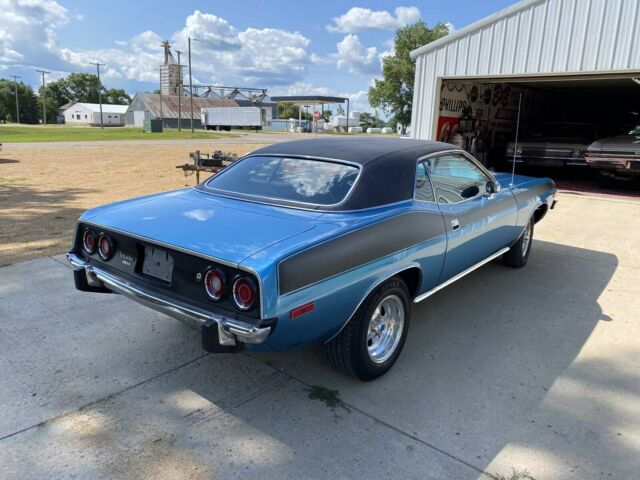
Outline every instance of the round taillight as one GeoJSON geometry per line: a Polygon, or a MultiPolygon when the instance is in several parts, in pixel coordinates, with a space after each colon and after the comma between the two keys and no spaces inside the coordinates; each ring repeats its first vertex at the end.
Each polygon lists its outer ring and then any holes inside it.
{"type": "Polygon", "coordinates": [[[115,249],[114,244],[111,238],[107,235],[103,233],[98,238],[98,251],[99,255],[102,260],[107,261],[112,257],[115,249]]]}
{"type": "Polygon", "coordinates": [[[225,280],[224,273],[220,270],[216,268],[212,268],[205,273],[203,282],[206,295],[212,300],[216,301],[220,299],[224,292],[225,284],[225,280]]]}
{"type": "Polygon", "coordinates": [[[96,245],[97,243],[95,234],[91,230],[87,229],[83,232],[82,243],[85,253],[91,255],[95,253],[96,249],[96,245]]]}
{"type": "Polygon", "coordinates": [[[239,310],[246,311],[250,310],[254,306],[256,299],[256,289],[253,281],[246,277],[239,277],[234,281],[232,291],[234,304],[239,310]]]}

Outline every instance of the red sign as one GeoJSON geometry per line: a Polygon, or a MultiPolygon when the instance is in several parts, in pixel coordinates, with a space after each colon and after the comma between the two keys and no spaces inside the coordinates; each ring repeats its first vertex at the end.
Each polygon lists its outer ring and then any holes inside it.
{"type": "Polygon", "coordinates": [[[315,111],[313,115],[314,121],[320,120],[319,119],[320,117],[320,113],[316,111],[315,111]]]}

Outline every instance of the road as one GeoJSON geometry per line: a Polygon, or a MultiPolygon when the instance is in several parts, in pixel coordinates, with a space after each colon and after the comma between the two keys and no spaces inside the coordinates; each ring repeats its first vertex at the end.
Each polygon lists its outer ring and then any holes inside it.
{"type": "Polygon", "coordinates": [[[489,475],[528,471],[536,479],[635,479],[640,468],[640,330],[638,319],[640,289],[640,210],[638,203],[562,195],[558,206],[537,227],[529,265],[517,271],[493,262],[415,307],[408,341],[399,362],[388,375],[372,383],[359,383],[330,370],[317,347],[285,354],[208,355],[201,351],[197,334],[175,321],[116,296],[75,292],[70,270],[61,256],[40,258],[0,269],[0,449],[0,478],[38,479],[45,478],[259,478],[272,479],[332,478],[487,479],[489,475]],[[308,394],[314,384],[335,391],[344,404],[333,408],[308,394]]]}

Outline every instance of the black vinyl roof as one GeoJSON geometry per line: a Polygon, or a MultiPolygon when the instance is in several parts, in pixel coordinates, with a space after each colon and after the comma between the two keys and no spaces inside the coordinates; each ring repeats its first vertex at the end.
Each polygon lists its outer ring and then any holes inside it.
{"type": "Polygon", "coordinates": [[[420,157],[441,151],[452,150],[460,150],[460,148],[445,143],[396,137],[389,138],[360,136],[342,138],[328,137],[277,143],[254,151],[250,155],[284,155],[294,157],[307,157],[337,160],[361,165],[360,176],[354,189],[344,202],[326,209],[339,211],[356,210],[389,204],[411,199],[413,195],[416,169],[416,160],[420,157]]]}

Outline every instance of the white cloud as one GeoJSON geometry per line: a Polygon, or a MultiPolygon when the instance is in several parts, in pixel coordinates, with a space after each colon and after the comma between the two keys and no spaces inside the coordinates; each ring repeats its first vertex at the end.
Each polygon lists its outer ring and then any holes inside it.
{"type": "Polygon", "coordinates": [[[186,45],[188,36],[199,41],[199,48],[215,50],[219,51],[238,50],[241,46],[237,30],[225,20],[210,13],[203,13],[197,10],[186,18],[184,27],[173,35],[174,42],[186,45]]]}
{"type": "Polygon", "coordinates": [[[358,75],[377,73],[381,67],[378,58],[378,52],[376,47],[365,47],[360,41],[357,35],[351,34],[347,34],[337,45],[336,64],[339,69],[347,69],[351,74],[358,75]]]}
{"type": "Polygon", "coordinates": [[[324,86],[319,86],[311,84],[304,82],[297,82],[284,89],[280,89],[283,95],[297,96],[298,95],[317,95],[332,96],[336,95],[336,91],[328,87],[324,86]]]}
{"type": "MultiPolygon", "coordinates": [[[[193,75],[204,83],[253,85],[268,88],[273,91],[290,89],[290,93],[338,94],[331,88],[302,83],[310,65],[330,64],[355,75],[370,75],[380,72],[379,59],[382,54],[376,47],[365,47],[356,35],[346,35],[337,45],[337,53],[320,56],[310,51],[310,40],[300,32],[271,28],[249,28],[239,30],[224,19],[213,14],[197,10],[190,14],[169,39],[176,49],[187,51],[187,37],[192,37],[193,75]]],[[[79,11],[71,12],[54,0],[0,0],[0,70],[15,66],[46,68],[52,72],[47,78],[51,80],[72,71],[95,71],[88,63],[97,61],[106,64],[100,71],[112,86],[115,79],[158,83],[158,68],[162,60],[161,41],[165,39],[150,29],[130,38],[116,41],[108,48],[92,49],[60,44],[57,33],[62,26],[79,21],[79,11]]],[[[415,17],[414,7],[399,7],[392,18],[394,22],[405,22],[415,17]]],[[[362,102],[358,109],[368,109],[365,91],[348,94],[357,102],[362,102]]],[[[364,28],[371,28],[371,22],[365,23],[364,28]]],[[[186,52],[182,61],[187,64],[186,52]]]]}
{"type": "Polygon", "coordinates": [[[104,70],[104,78],[122,78],[133,80],[153,82],[158,81],[159,75],[157,71],[161,58],[161,51],[160,47],[161,39],[158,35],[151,31],[145,31],[126,41],[119,41],[115,43],[119,48],[115,48],[92,50],[74,50],[66,48],[60,49],[60,57],[70,64],[84,69],[88,67],[90,62],[100,61],[105,64],[104,70]]]}
{"type": "Polygon", "coordinates": [[[445,22],[445,25],[448,29],[449,33],[453,33],[456,29],[455,25],[453,23],[449,22],[445,22]]]}
{"type": "Polygon", "coordinates": [[[333,24],[326,26],[327,30],[331,32],[348,33],[355,33],[367,30],[394,30],[416,22],[420,20],[421,16],[420,10],[416,7],[406,7],[402,6],[396,8],[394,12],[395,16],[388,11],[384,10],[375,11],[367,8],[357,7],[353,7],[346,13],[338,17],[332,18],[333,24]]]}
{"type": "MultiPolygon", "coordinates": [[[[127,40],[115,41],[112,48],[93,49],[73,48],[59,45],[56,34],[58,28],[73,19],[71,14],[57,2],[49,0],[0,0],[0,65],[40,66],[57,71],[89,70],[89,62],[99,61],[106,64],[104,71],[105,78],[118,78],[156,83],[158,79],[157,69],[162,61],[161,37],[149,29],[127,40]]],[[[310,40],[301,33],[272,28],[249,28],[239,31],[223,18],[196,10],[186,18],[184,24],[170,39],[175,48],[184,52],[183,61],[186,65],[187,38],[192,37],[193,71],[206,83],[256,83],[262,86],[288,84],[302,79],[310,64],[327,62],[327,60],[309,52],[310,40]]]]}
{"type": "Polygon", "coordinates": [[[57,46],[57,39],[55,31],[69,21],[69,11],[57,2],[52,0],[0,0],[0,63],[28,66],[44,66],[50,69],[57,69],[64,66],[53,52],[57,46]]]}

